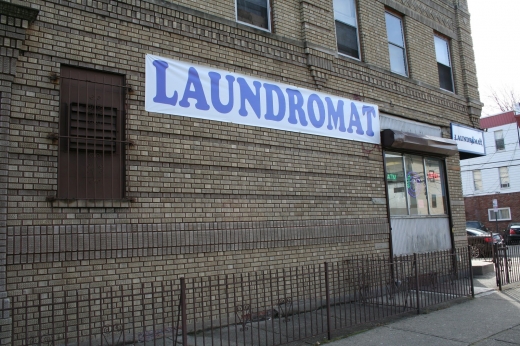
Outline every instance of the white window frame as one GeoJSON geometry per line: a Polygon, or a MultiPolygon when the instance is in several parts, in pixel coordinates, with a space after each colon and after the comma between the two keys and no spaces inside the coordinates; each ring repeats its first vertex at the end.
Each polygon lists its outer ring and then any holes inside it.
{"type": "Polygon", "coordinates": [[[272,27],[271,20],[271,11],[270,0],[265,0],[265,1],[267,5],[267,23],[268,28],[264,28],[260,26],[257,26],[253,24],[247,22],[241,21],[238,17],[238,0],[235,0],[235,7],[236,21],[242,24],[268,32],[271,32],[271,25],[272,27]]]}
{"type": "MultiPolygon", "coordinates": [[[[358,57],[353,56],[346,53],[340,52],[338,48],[338,54],[347,57],[361,61],[361,52],[359,34],[359,30],[357,10],[357,5],[356,0],[333,0],[334,21],[336,22],[336,21],[348,26],[353,27],[356,29],[356,35],[357,47],[358,57]],[[337,18],[337,13],[334,9],[334,2],[338,2],[339,1],[349,1],[352,5],[354,7],[355,23],[348,23],[337,18]]],[[[338,36],[335,23],[334,22],[334,26],[336,38],[336,45],[338,45],[338,36]]]]}
{"type": "Polygon", "coordinates": [[[407,58],[406,42],[405,41],[404,28],[403,17],[393,13],[389,11],[385,11],[385,25],[387,32],[387,39],[389,54],[390,70],[394,73],[407,77],[408,77],[409,73],[407,58]],[[403,45],[401,46],[396,43],[390,41],[388,37],[388,27],[387,16],[393,17],[399,20],[400,25],[401,35],[403,45]],[[402,50],[403,54],[404,64],[404,74],[394,70],[392,66],[392,60],[390,57],[390,46],[396,47],[402,50]]]}
{"type": "Polygon", "coordinates": [[[477,191],[482,191],[483,189],[482,173],[481,170],[473,170],[472,172],[473,178],[473,182],[474,190],[477,191]],[[480,188],[481,189],[477,188],[477,184],[476,173],[478,173],[479,177],[478,181],[480,182],[480,188]]]}
{"type": "Polygon", "coordinates": [[[510,186],[510,181],[508,171],[508,167],[506,166],[502,167],[499,167],[498,172],[499,170],[499,174],[500,188],[509,188],[510,186]]]}
{"type": "Polygon", "coordinates": [[[435,34],[434,37],[434,43],[437,63],[444,66],[449,68],[450,72],[451,82],[451,89],[446,89],[441,86],[441,82],[440,73],[439,74],[439,85],[441,89],[450,92],[455,93],[454,82],[452,62],[451,59],[452,59],[450,49],[450,43],[448,39],[439,35],[435,34]],[[444,52],[440,52],[437,50],[438,46],[437,44],[439,40],[443,42],[446,49],[444,52]],[[441,53],[446,53],[448,61],[438,61],[440,60],[444,60],[440,54],[441,53]],[[441,59],[438,58],[441,57],[441,59]]]}
{"type": "Polygon", "coordinates": [[[506,150],[505,149],[505,145],[503,133],[503,130],[497,130],[495,131],[494,132],[495,145],[496,151],[506,150]],[[502,143],[502,147],[500,149],[498,144],[501,139],[502,143]],[[497,138],[497,134],[501,135],[500,136],[500,138],[497,138]]]}
{"type": "Polygon", "coordinates": [[[495,215],[494,208],[488,209],[488,217],[489,221],[507,221],[511,220],[511,212],[509,207],[505,207],[503,208],[498,208],[498,216],[500,216],[501,212],[499,211],[503,210],[507,210],[508,212],[509,217],[507,218],[497,218],[499,219],[494,218],[495,215]],[[492,217],[493,215],[493,219],[492,217]]]}

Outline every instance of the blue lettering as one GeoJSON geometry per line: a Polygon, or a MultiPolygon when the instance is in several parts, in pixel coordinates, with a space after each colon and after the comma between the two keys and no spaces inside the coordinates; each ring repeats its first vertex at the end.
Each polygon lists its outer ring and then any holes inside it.
{"type": "Polygon", "coordinates": [[[282,91],[278,86],[268,83],[264,83],[264,87],[266,91],[266,112],[265,116],[264,116],[266,120],[280,121],[284,119],[286,107],[285,99],[284,95],[282,91]],[[276,93],[278,101],[278,114],[274,114],[274,103],[273,92],[276,93]]]}
{"type": "Polygon", "coordinates": [[[310,123],[316,128],[321,128],[323,125],[325,121],[325,108],[323,102],[318,95],[314,94],[311,94],[308,99],[307,107],[310,123]],[[319,119],[316,119],[313,102],[314,103],[316,103],[319,113],[319,119]]]}
{"type": "Polygon", "coordinates": [[[357,128],[356,133],[360,135],[363,135],[364,133],[359,114],[354,102],[351,102],[351,114],[350,119],[349,126],[347,130],[348,133],[352,133],[353,131],[352,127],[354,126],[357,128]]]}
{"type": "Polygon", "coordinates": [[[156,69],[156,95],[153,99],[153,101],[158,103],[167,104],[175,106],[178,99],[178,94],[175,90],[172,97],[166,97],[166,69],[168,68],[168,64],[164,61],[160,60],[156,60],[152,62],[156,69]]]}
{"type": "Polygon", "coordinates": [[[307,122],[303,108],[304,100],[301,92],[295,89],[291,89],[287,88],[286,90],[288,97],[289,109],[289,113],[288,122],[292,124],[297,124],[298,122],[296,117],[296,113],[298,113],[301,125],[303,126],[307,126],[307,122]]]}
{"type": "Polygon", "coordinates": [[[261,83],[257,81],[252,82],[255,89],[255,94],[251,89],[247,83],[244,78],[236,78],[240,88],[240,95],[241,105],[238,113],[242,116],[247,116],[248,114],[245,105],[246,99],[259,119],[261,115],[260,92],[261,83]]]}
{"type": "Polygon", "coordinates": [[[473,144],[482,145],[482,139],[477,139],[473,137],[468,137],[461,135],[454,135],[454,140],[456,140],[466,142],[473,144]]]}
{"type": "Polygon", "coordinates": [[[179,106],[186,108],[191,107],[188,99],[192,98],[196,100],[195,107],[200,110],[209,110],[210,106],[208,105],[200,79],[198,73],[195,68],[191,67],[189,69],[189,77],[185,87],[185,89],[182,100],[179,102],[179,106]]]}
{"type": "Polygon", "coordinates": [[[371,137],[375,135],[374,134],[372,127],[372,117],[374,117],[375,119],[376,115],[375,108],[371,106],[363,106],[362,109],[362,113],[367,115],[367,126],[366,135],[371,137]]]}
{"type": "Polygon", "coordinates": [[[209,72],[208,74],[211,80],[211,99],[213,107],[220,113],[224,114],[229,113],[232,109],[234,104],[233,85],[235,79],[232,75],[227,75],[226,78],[228,82],[228,87],[229,99],[226,105],[222,104],[220,98],[220,93],[219,82],[221,78],[221,74],[214,72],[209,72]]]}
{"type": "Polygon", "coordinates": [[[327,104],[328,112],[328,122],[327,129],[332,130],[335,128],[338,128],[338,121],[339,123],[339,132],[346,132],[344,117],[344,102],[341,100],[338,101],[337,109],[335,109],[332,100],[328,97],[325,98],[327,104]]]}

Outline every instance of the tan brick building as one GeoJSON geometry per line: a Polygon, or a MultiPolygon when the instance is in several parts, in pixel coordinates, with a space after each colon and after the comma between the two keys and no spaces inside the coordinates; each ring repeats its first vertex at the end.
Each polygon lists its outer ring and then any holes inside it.
{"type": "MultiPolygon", "coordinates": [[[[1,48],[0,163],[0,217],[1,293],[4,299],[28,293],[152,281],[216,273],[249,271],[322,261],[356,253],[408,253],[466,245],[464,204],[461,190],[459,156],[449,139],[451,122],[478,128],[480,105],[466,0],[301,0],[239,1],[79,0],[1,0],[0,5],[1,48]],[[279,101],[276,115],[286,121],[290,114],[317,124],[327,114],[325,99],[377,106],[377,132],[369,141],[241,122],[225,116],[216,119],[214,95],[197,98],[198,78],[176,89],[188,104],[207,100],[209,109],[196,114],[177,114],[173,111],[148,111],[148,91],[160,83],[161,71],[157,64],[154,78],[144,75],[148,55],[229,74],[239,90],[238,79],[248,80],[249,100],[242,95],[243,108],[253,109],[254,82],[263,81],[261,92],[282,90],[288,104],[285,119],[279,101]],[[288,88],[309,90],[309,98],[298,92],[289,93],[288,88]],[[379,142],[379,131],[387,129],[388,139],[379,142]]],[[[356,117],[348,108],[342,119],[353,121],[371,117],[360,110],[356,117]]],[[[264,121],[271,105],[262,101],[257,121],[264,121]]],[[[165,102],[175,103],[170,88],[165,102]]]]}

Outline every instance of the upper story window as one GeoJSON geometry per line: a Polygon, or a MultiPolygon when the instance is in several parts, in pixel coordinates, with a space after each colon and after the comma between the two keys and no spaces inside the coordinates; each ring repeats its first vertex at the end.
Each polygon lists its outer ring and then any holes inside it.
{"type": "Polygon", "coordinates": [[[508,171],[508,167],[501,167],[499,168],[500,186],[502,188],[509,188],[510,186],[508,171]]]}
{"type": "Polygon", "coordinates": [[[481,191],[483,188],[482,178],[481,171],[479,170],[474,170],[473,172],[474,190],[477,191],[481,191]]]}
{"type": "Polygon", "coordinates": [[[125,136],[124,101],[125,97],[124,76],[97,71],[65,66],[61,66],[60,76],[59,152],[58,157],[58,187],[57,198],[62,199],[92,199],[96,200],[124,198],[125,186],[124,176],[125,170],[125,136]]]}
{"type": "Polygon", "coordinates": [[[408,76],[408,72],[406,58],[406,53],[404,37],[402,18],[386,11],[385,15],[387,34],[389,49],[390,65],[391,71],[404,76],[408,76]]]}
{"type": "Polygon", "coordinates": [[[334,8],[334,12],[338,52],[360,60],[358,33],[358,29],[355,0],[334,0],[333,4],[334,8]]]}
{"type": "Polygon", "coordinates": [[[449,91],[454,92],[454,91],[451,60],[450,56],[449,41],[439,36],[434,36],[434,40],[436,56],[438,71],[439,78],[440,88],[449,91]]]}
{"type": "Polygon", "coordinates": [[[237,18],[238,21],[252,25],[266,30],[270,30],[270,11],[269,0],[236,0],[237,18]]]}
{"type": "Polygon", "coordinates": [[[498,130],[494,132],[496,150],[504,150],[505,148],[505,144],[502,130],[498,130]]]}

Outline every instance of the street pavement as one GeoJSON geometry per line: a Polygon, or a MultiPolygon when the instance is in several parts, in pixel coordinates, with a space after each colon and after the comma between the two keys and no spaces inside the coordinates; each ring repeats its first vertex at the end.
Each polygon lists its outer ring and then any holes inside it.
{"type": "Polygon", "coordinates": [[[460,346],[464,345],[495,346],[520,345],[520,284],[505,286],[502,292],[497,290],[495,274],[491,273],[484,276],[475,277],[475,299],[440,310],[407,318],[355,334],[345,338],[322,343],[332,346],[342,346],[361,345],[365,346],[378,345],[392,346],[396,345],[449,345],[460,346]]]}

